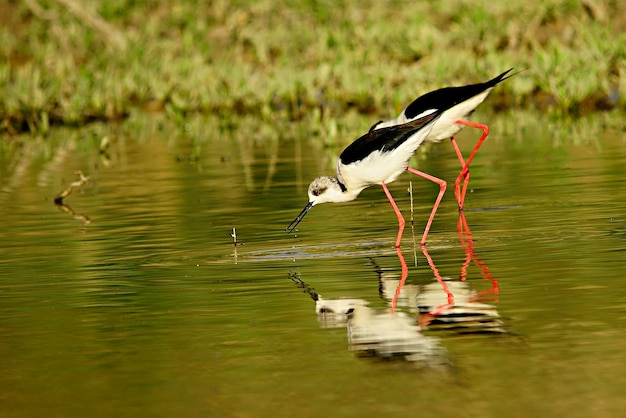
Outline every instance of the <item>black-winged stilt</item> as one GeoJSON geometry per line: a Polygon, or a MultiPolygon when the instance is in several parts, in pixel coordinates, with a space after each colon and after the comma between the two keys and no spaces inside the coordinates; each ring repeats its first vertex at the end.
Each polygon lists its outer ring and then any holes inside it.
{"type": "MultiPolygon", "coordinates": [[[[459,207],[462,211],[469,180],[469,166],[478,150],[489,133],[489,129],[486,125],[467,121],[476,108],[482,103],[496,85],[515,74],[508,75],[513,69],[511,68],[487,82],[457,87],[447,87],[430,92],[419,97],[403,110],[397,118],[391,120],[378,122],[371,127],[370,131],[406,123],[412,120],[420,118],[424,115],[436,110],[445,110],[435,123],[424,142],[440,142],[445,139],[450,138],[456,154],[462,165],[462,169],[455,182],[455,194],[459,207]],[[464,160],[454,137],[465,125],[481,129],[483,134],[466,160],[464,160]],[[460,183],[463,178],[463,187],[461,191],[460,183]]],[[[435,180],[439,185],[441,180],[435,180]]]]}
{"type": "Polygon", "coordinates": [[[337,163],[337,177],[327,176],[318,177],[312,181],[308,189],[309,202],[286,229],[287,232],[292,232],[314,205],[330,202],[335,203],[352,201],[367,187],[377,184],[381,185],[398,219],[399,226],[395,247],[399,248],[405,222],[387,187],[387,183],[394,181],[405,170],[436,182],[440,181],[440,191],[422,236],[421,244],[424,244],[437,209],[446,188],[446,183],[432,176],[409,167],[409,160],[431,131],[436,122],[445,110],[433,109],[424,113],[419,117],[415,117],[405,123],[373,130],[357,139],[342,152],[337,163]]]}

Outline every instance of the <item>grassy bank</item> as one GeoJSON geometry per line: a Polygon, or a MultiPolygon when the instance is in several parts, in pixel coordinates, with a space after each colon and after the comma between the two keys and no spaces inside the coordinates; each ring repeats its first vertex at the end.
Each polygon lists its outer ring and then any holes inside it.
{"type": "Polygon", "coordinates": [[[97,4],[80,0],[1,0],[0,131],[8,135],[25,131],[45,132],[53,125],[80,125],[96,120],[117,120],[135,111],[166,112],[170,117],[182,120],[190,112],[220,113],[227,121],[241,114],[298,119],[314,110],[329,119],[351,108],[383,118],[397,112],[419,94],[441,86],[482,81],[512,67],[526,70],[498,88],[487,104],[499,109],[515,106],[542,109],[557,118],[573,118],[591,112],[625,108],[623,74],[626,61],[626,7],[620,2],[550,0],[539,2],[513,0],[503,3],[488,1],[459,1],[437,2],[294,0],[280,4],[269,0],[247,1],[182,1],[114,0],[97,4]]]}

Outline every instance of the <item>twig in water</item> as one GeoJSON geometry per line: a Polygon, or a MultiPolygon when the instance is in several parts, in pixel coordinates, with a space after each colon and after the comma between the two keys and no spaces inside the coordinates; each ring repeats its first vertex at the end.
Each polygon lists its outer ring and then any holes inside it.
{"type": "Polygon", "coordinates": [[[233,245],[236,247],[238,245],[237,240],[236,228],[233,227],[232,231],[231,236],[233,239],[233,245]]]}
{"type": "Polygon", "coordinates": [[[233,255],[235,259],[235,264],[239,263],[238,262],[237,246],[238,244],[237,239],[236,228],[234,227],[233,226],[231,236],[233,239],[234,253],[233,255]]]}
{"type": "Polygon", "coordinates": [[[68,196],[72,193],[73,189],[81,187],[89,181],[89,176],[84,176],[81,170],[76,172],[79,176],[79,180],[73,182],[64,190],[57,195],[54,199],[54,203],[58,205],[63,205],[63,199],[68,196]]]}
{"type": "Polygon", "coordinates": [[[83,221],[83,228],[80,229],[81,232],[86,232],[86,226],[90,225],[92,221],[91,220],[88,215],[76,213],[70,206],[62,202],[58,203],[55,202],[57,208],[62,211],[71,215],[75,219],[83,221]]]}

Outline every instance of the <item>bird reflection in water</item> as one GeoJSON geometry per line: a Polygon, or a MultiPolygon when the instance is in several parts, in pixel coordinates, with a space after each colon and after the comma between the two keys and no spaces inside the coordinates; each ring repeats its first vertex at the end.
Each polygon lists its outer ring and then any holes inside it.
{"type": "Polygon", "coordinates": [[[349,349],[362,356],[372,357],[387,360],[403,360],[421,367],[441,367],[449,364],[447,357],[446,350],[441,346],[438,338],[423,335],[414,318],[402,312],[391,313],[388,309],[374,309],[368,306],[369,302],[363,299],[351,298],[325,299],[306,283],[295,273],[291,273],[289,277],[299,287],[315,301],[318,321],[322,328],[347,328],[347,334],[349,349]]]}
{"type": "Polygon", "coordinates": [[[504,325],[495,305],[486,302],[498,302],[499,290],[498,280],[494,278],[487,264],[478,258],[475,252],[474,240],[464,213],[460,211],[457,226],[459,240],[466,254],[457,279],[442,276],[425,246],[420,247],[434,275],[435,281],[427,284],[419,285],[405,285],[407,275],[406,262],[400,251],[398,255],[402,268],[401,279],[390,278],[373,262],[379,277],[379,290],[382,297],[391,300],[391,313],[398,307],[407,307],[412,311],[417,311],[422,329],[447,329],[462,333],[474,332],[490,332],[501,333],[505,332],[504,325]],[[490,287],[484,290],[473,290],[468,279],[468,271],[472,263],[480,269],[481,277],[489,283],[490,287]]]}
{"type": "Polygon", "coordinates": [[[366,355],[387,359],[397,358],[432,366],[442,366],[448,363],[445,349],[441,346],[439,338],[424,336],[414,318],[403,312],[392,313],[387,310],[375,310],[364,305],[349,309],[347,325],[350,350],[366,355]]]}
{"type": "Polygon", "coordinates": [[[295,273],[290,273],[289,278],[315,301],[317,318],[321,328],[347,328],[349,348],[361,355],[387,359],[401,359],[421,365],[440,367],[450,364],[439,338],[424,335],[423,330],[438,331],[445,330],[457,333],[506,333],[504,325],[495,305],[486,302],[497,302],[499,295],[498,280],[494,278],[488,266],[476,255],[473,237],[462,211],[457,224],[458,239],[466,254],[457,279],[442,276],[425,246],[420,247],[434,276],[434,281],[424,284],[406,284],[408,268],[401,249],[395,248],[402,268],[400,277],[394,272],[385,271],[370,257],[370,262],[378,276],[378,295],[389,302],[389,309],[372,309],[367,300],[355,298],[325,299],[295,273]],[[471,285],[476,282],[468,279],[468,272],[472,265],[477,266],[483,279],[490,285],[486,290],[474,290],[471,285]]]}

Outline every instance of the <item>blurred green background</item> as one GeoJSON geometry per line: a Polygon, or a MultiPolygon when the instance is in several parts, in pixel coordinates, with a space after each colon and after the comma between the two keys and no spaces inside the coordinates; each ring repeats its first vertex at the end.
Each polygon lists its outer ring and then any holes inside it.
{"type": "MultiPolygon", "coordinates": [[[[418,95],[439,87],[484,81],[511,67],[524,71],[495,90],[486,105],[498,110],[512,107],[537,109],[553,117],[573,119],[596,112],[625,108],[623,76],[626,53],[626,5],[620,1],[566,0],[493,2],[488,0],[432,2],[332,0],[180,1],[122,0],[99,1],[65,0],[0,0],[0,131],[6,137],[23,132],[45,133],[54,125],[78,126],[97,120],[120,120],[137,111],[163,112],[181,122],[190,112],[217,113],[226,123],[245,113],[268,119],[335,118],[353,108],[376,119],[393,116],[418,95]]],[[[608,123],[622,125],[621,118],[610,118],[608,123]]]]}

